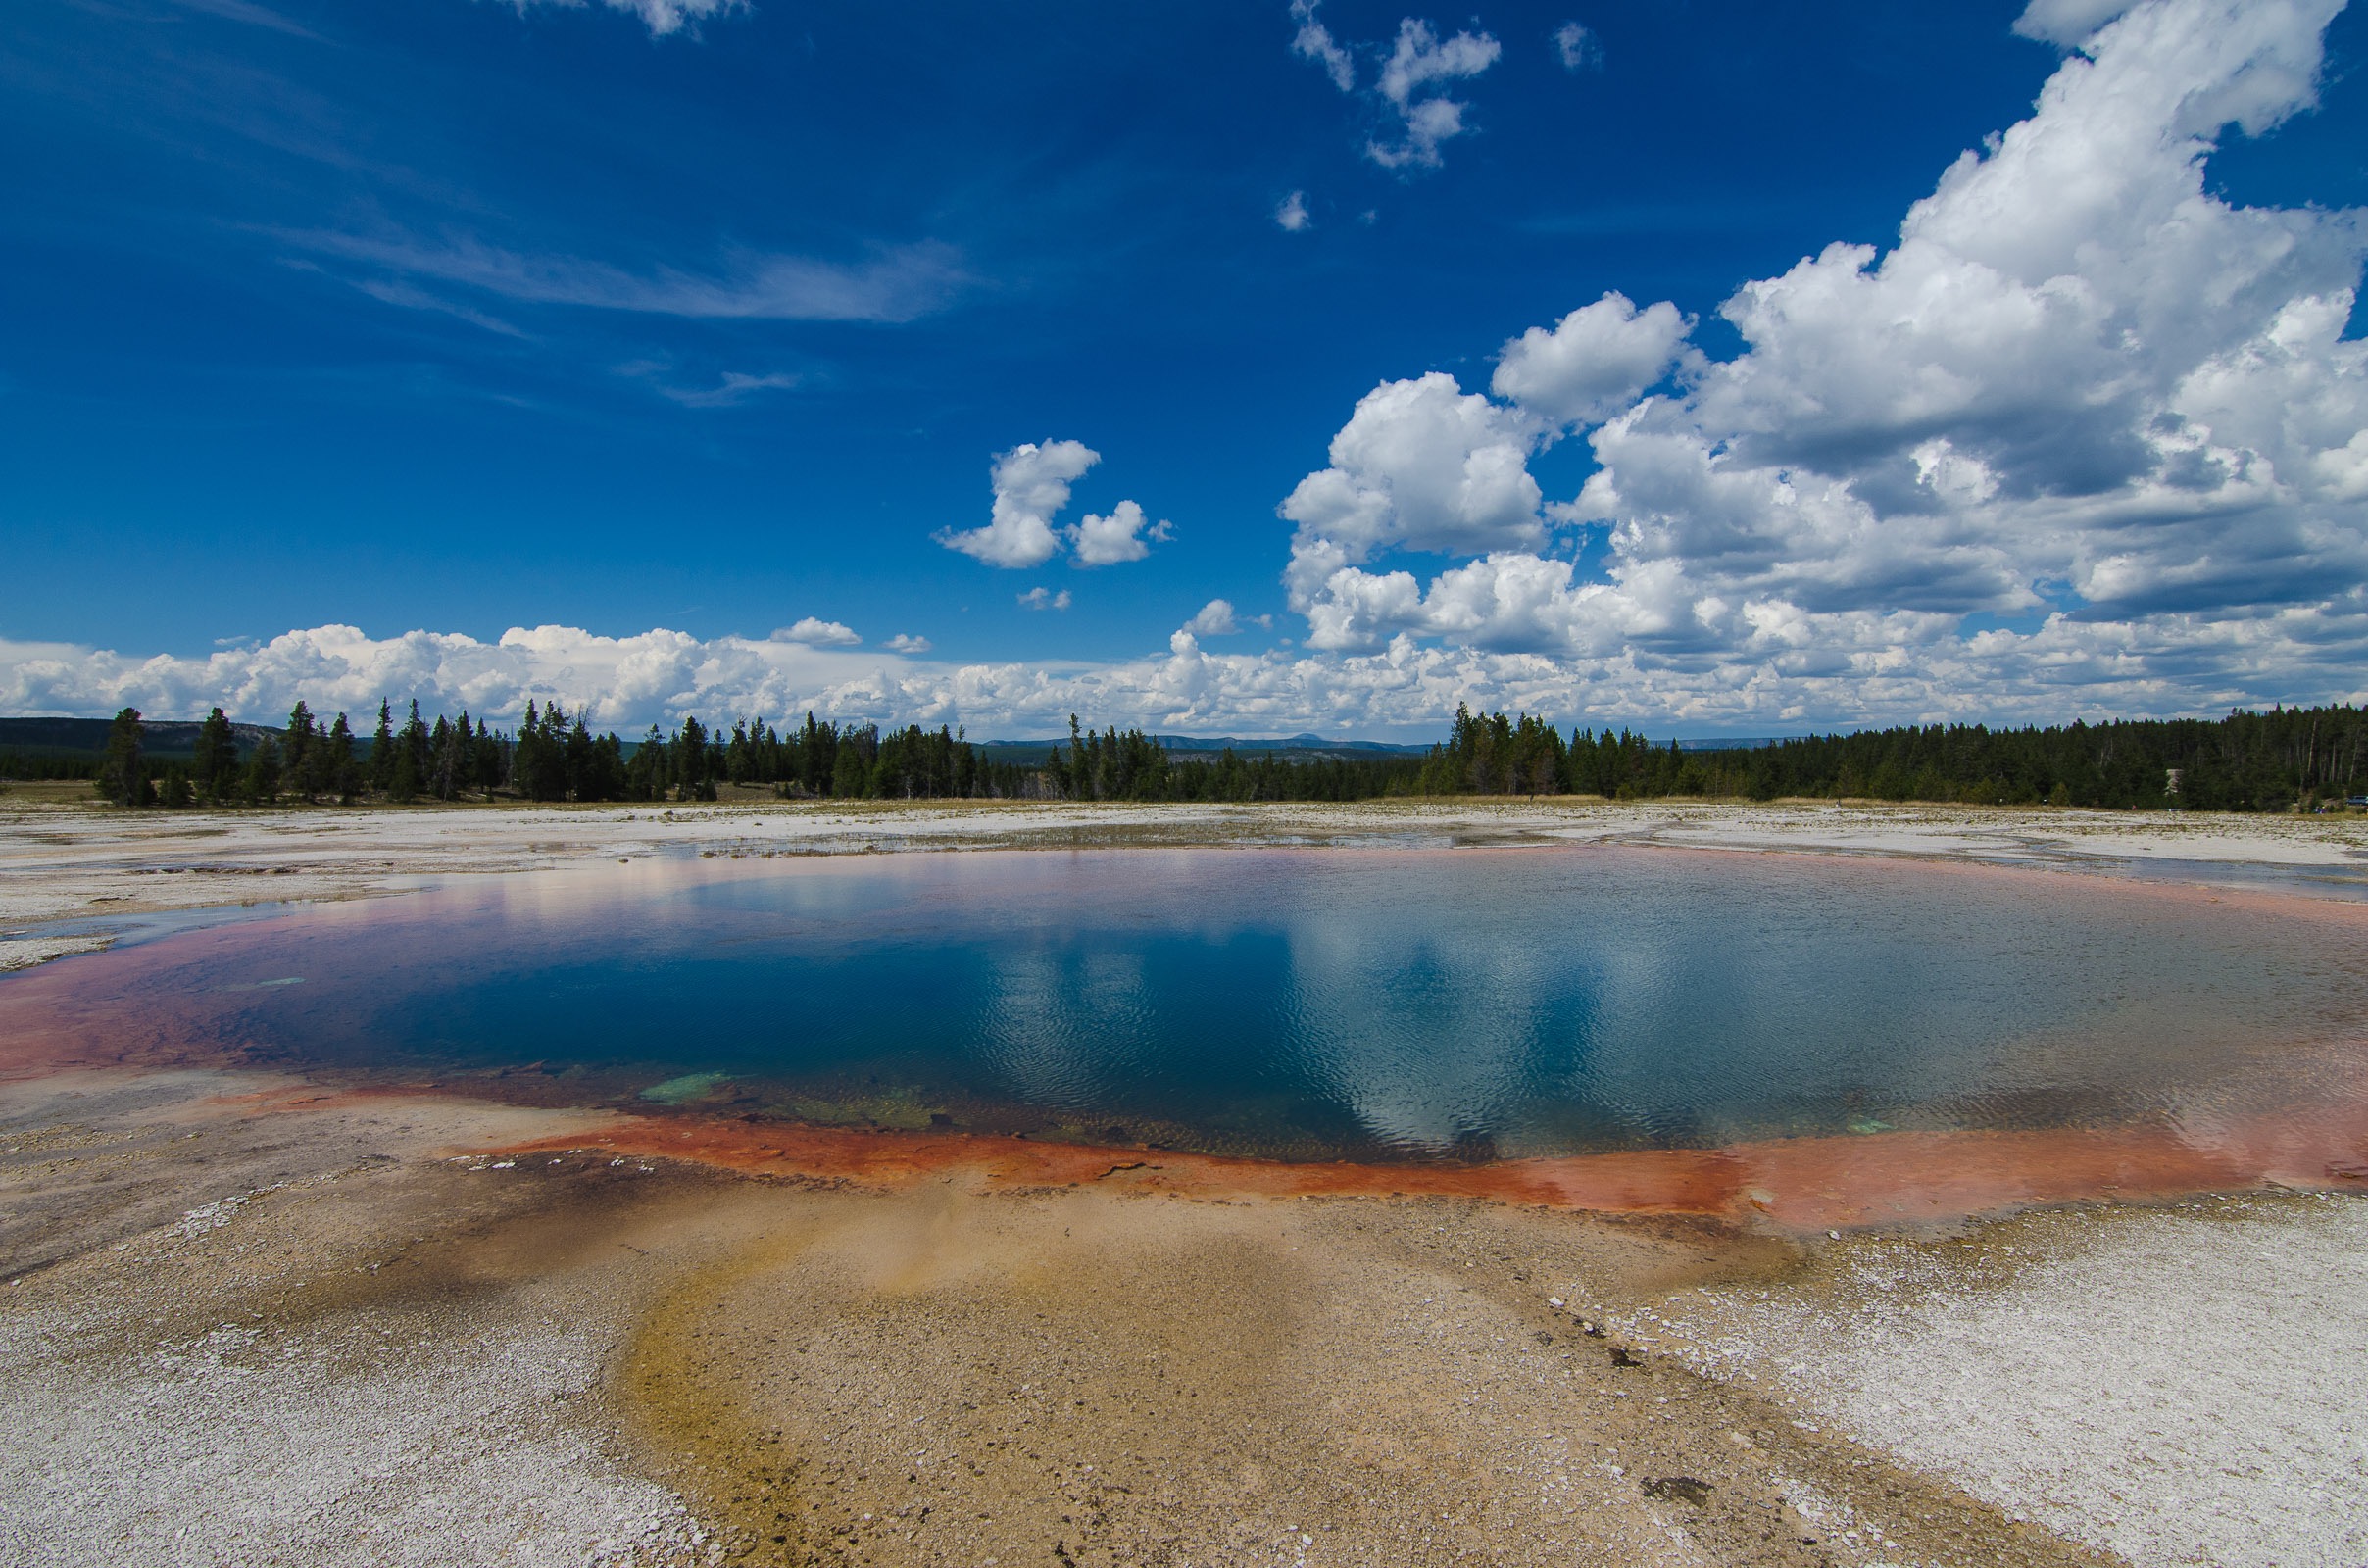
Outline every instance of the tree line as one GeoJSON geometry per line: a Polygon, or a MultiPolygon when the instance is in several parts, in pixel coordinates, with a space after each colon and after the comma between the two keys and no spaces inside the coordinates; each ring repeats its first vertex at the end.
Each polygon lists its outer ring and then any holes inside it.
{"type": "Polygon", "coordinates": [[[517,731],[502,731],[468,714],[423,719],[415,699],[400,723],[382,701],[371,735],[360,739],[342,711],[324,723],[300,700],[283,728],[242,749],[220,707],[202,722],[189,760],[158,760],[147,755],[140,711],[126,707],[112,721],[104,754],[97,761],[52,757],[0,759],[11,777],[92,777],[102,795],[124,806],[347,804],[375,798],[398,804],[510,797],[539,802],[714,801],[721,784],[765,786],[788,798],[1015,798],[1043,794],[1040,770],[993,760],[947,729],[882,731],[875,724],[806,720],[786,735],[760,720],[736,722],[727,734],[689,716],[670,733],[654,726],[630,748],[615,732],[595,734],[582,715],[531,701],[517,731]]]}
{"type": "Polygon", "coordinates": [[[1042,764],[999,760],[959,731],[819,720],[812,713],[786,731],[757,719],[712,729],[691,715],[670,731],[654,726],[631,745],[553,704],[530,703],[515,733],[461,715],[427,722],[414,701],[400,723],[383,701],[370,736],[358,737],[343,712],[324,722],[299,701],[282,729],[242,750],[219,707],[201,723],[192,758],[159,762],[147,757],[138,710],[123,709],[112,722],[105,757],[69,774],[54,758],[52,775],[95,777],[101,794],[124,806],[339,804],[513,798],[540,802],[714,801],[722,785],[761,788],[791,799],[972,799],[1127,801],[1352,801],[1411,792],[1420,759],[1242,757],[1229,748],[1214,758],[1175,758],[1139,729],[1089,731],[1072,715],[1068,745],[1055,745],[1042,764]]]}
{"type": "Polygon", "coordinates": [[[1164,802],[1352,801],[1397,796],[1576,795],[1615,799],[1789,797],[2114,808],[2282,810],[2343,802],[2360,793],[2368,710],[2344,706],[2234,712],[2218,720],[2130,720],[2049,727],[1916,726],[1791,739],[1733,750],[1689,750],[1627,730],[1558,729],[1540,718],[1458,710],[1446,739],[1423,757],[1175,756],[1138,729],[1086,729],[1076,719],[1041,764],[998,760],[958,731],[816,720],[782,731],[758,719],[713,730],[694,717],[628,743],[554,704],[530,704],[514,733],[462,714],[425,721],[414,700],[400,723],[383,701],[369,738],[357,737],[342,711],[325,723],[299,701],[282,729],[243,748],[219,707],[200,725],[191,759],[154,764],[144,750],[140,712],[126,707],[114,719],[102,759],[80,764],[106,797],[125,806],[260,805],[512,798],[540,802],[713,801],[725,783],[800,799],[974,799],[1164,802]]]}
{"type": "Polygon", "coordinates": [[[1621,799],[1681,797],[1866,799],[1972,804],[2279,811],[2343,802],[2367,790],[2368,709],[2332,707],[2232,712],[2221,719],[2131,720],[1995,730],[1982,725],[1915,726],[1798,738],[1732,750],[1689,751],[1627,731],[1574,730],[1566,743],[1554,728],[1529,716],[1474,715],[1460,707],[1447,742],[1430,753],[1417,787],[1424,794],[1580,794],[1621,799]]]}

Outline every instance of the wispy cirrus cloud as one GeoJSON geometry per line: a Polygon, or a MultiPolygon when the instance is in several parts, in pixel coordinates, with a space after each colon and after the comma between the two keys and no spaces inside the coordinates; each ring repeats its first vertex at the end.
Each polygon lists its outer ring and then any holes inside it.
{"type": "Polygon", "coordinates": [[[706,409],[731,407],[763,392],[792,390],[800,384],[800,376],[784,372],[758,374],[727,370],[721,373],[716,385],[710,387],[658,386],[660,394],[686,407],[706,409]]]}
{"type": "Polygon", "coordinates": [[[431,278],[526,304],[564,306],[692,318],[906,322],[944,309],[970,281],[953,248],[933,241],[885,248],[861,263],[839,263],[787,254],[744,251],[728,254],[721,269],[705,274],[662,265],[643,271],[578,256],[522,253],[463,235],[431,240],[412,235],[365,235],[323,230],[293,230],[278,236],[309,251],[375,268],[400,279],[431,278]]]}
{"type": "Polygon", "coordinates": [[[448,315],[488,331],[520,339],[526,335],[515,325],[494,316],[441,297],[402,279],[365,278],[349,280],[361,292],[383,303],[400,308],[448,315]]]}
{"type": "Polygon", "coordinates": [[[801,376],[788,372],[756,373],[722,370],[712,384],[682,384],[670,378],[676,367],[665,360],[639,360],[617,366],[616,372],[622,377],[642,381],[661,396],[689,409],[715,409],[735,407],[762,393],[792,390],[802,384],[801,376]]]}
{"type": "Polygon", "coordinates": [[[322,41],[320,34],[277,13],[248,0],[170,0],[175,5],[183,9],[314,41],[322,41]]]}
{"type": "MultiPolygon", "coordinates": [[[[636,15],[655,36],[665,36],[689,28],[696,36],[697,24],[704,21],[753,9],[743,0],[600,0],[607,9],[636,15]]],[[[582,8],[587,0],[511,0],[521,15],[535,4],[554,5],[569,9],[582,8]]]]}
{"type": "Polygon", "coordinates": [[[1575,74],[1601,62],[1600,48],[1591,30],[1583,24],[1574,21],[1565,21],[1550,35],[1554,57],[1565,70],[1575,74]]]}
{"type": "Polygon", "coordinates": [[[1292,0],[1289,10],[1292,20],[1299,24],[1292,43],[1293,53],[1318,65],[1340,92],[1347,93],[1355,88],[1355,70],[1353,60],[1316,15],[1320,0],[1292,0]]]}

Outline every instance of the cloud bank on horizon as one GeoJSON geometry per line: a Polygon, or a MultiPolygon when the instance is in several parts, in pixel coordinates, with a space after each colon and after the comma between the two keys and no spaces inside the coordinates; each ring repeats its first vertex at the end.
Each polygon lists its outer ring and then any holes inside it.
{"type": "MultiPolygon", "coordinates": [[[[1011,732],[1062,725],[1068,712],[1165,729],[1372,731],[1433,725],[1460,702],[1578,718],[1732,730],[1950,718],[2010,720],[2213,710],[2242,703],[2368,699],[2368,344],[2345,337],[2368,242],[2359,211],[2232,205],[2206,183],[2204,162],[2230,128],[2258,137],[2315,104],[2333,0],[2032,0],[2016,29],[2067,50],[2029,116],[1955,161],[1906,213],[1891,250],[1837,242],[1778,274],[1743,282],[1718,310],[1742,348],[1715,358],[1678,305],[1608,292],[1501,344],[1485,388],[1436,368],[1379,382],[1349,410],[1324,458],[1277,506],[1276,558],[1303,645],[1225,654],[1201,645],[1242,624],[1223,599],[1135,660],[940,662],[909,631],[868,652],[848,624],[809,614],[769,639],[516,627],[494,642],[424,630],[377,640],[334,624],[190,659],[0,640],[0,710],[184,713],[217,702],[247,719],[409,697],[504,718],[551,698],[619,727],[681,716],[814,711],[1011,732]],[[1564,443],[1585,445],[1594,466],[1573,494],[1550,495],[1535,467],[1564,443]]],[[[896,320],[944,297],[959,273],[934,252],[851,273],[759,268],[733,283],[520,267],[497,252],[411,247],[378,256],[423,276],[491,278],[497,292],[631,310],[770,311],[896,320]]],[[[1066,526],[1055,520],[1099,454],[1071,438],[1017,445],[994,457],[989,521],[936,539],[991,568],[1142,562],[1169,532],[1130,499],[1066,526]]],[[[1499,62],[1497,39],[1406,19],[1390,47],[1363,46],[1383,125],[1366,156],[1399,172],[1436,169],[1469,107],[1446,94],[1499,62]]],[[[1360,59],[1298,0],[1290,48],[1345,94],[1358,92],[1360,59]]],[[[606,0],[664,33],[735,8],[719,0],[606,0]]],[[[1591,33],[1574,22],[1552,35],[1560,68],[1593,67],[1591,33]]],[[[1295,190],[1269,223],[1295,232],[1312,221],[1295,190]]],[[[1022,604],[1065,609],[1069,592],[1034,587],[1022,604]]]]}

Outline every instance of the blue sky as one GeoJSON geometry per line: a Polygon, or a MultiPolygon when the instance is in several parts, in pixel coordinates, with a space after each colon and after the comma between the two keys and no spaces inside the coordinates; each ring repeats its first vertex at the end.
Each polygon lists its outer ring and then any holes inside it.
{"type": "Polygon", "coordinates": [[[1706,734],[1928,717],[2035,718],[2359,696],[2368,466],[2356,290],[2368,191],[2368,24],[2323,2],[2110,4],[1502,6],[1462,15],[1378,4],[832,8],[788,4],[28,0],[2,15],[0,507],[11,583],[0,617],[0,706],[19,712],[375,703],[373,692],[511,713],[536,693],[628,721],[805,706],[1028,732],[1067,710],[1162,728],[1422,733],[1459,699],[1706,734]],[[1968,148],[1983,166],[1933,195],[1968,148]],[[1925,252],[1901,240],[1926,197],[1925,252]]]}

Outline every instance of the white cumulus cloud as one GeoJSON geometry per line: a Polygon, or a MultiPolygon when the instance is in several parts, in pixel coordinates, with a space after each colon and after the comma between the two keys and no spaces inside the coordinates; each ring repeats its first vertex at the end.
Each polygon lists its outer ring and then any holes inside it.
{"type": "Polygon", "coordinates": [[[2017,34],[2068,48],[2078,45],[2101,26],[2131,8],[2133,0],[2032,0],[2012,26],[2017,34]]]}
{"type": "Polygon", "coordinates": [[[989,524],[968,531],[944,530],[936,536],[940,543],[996,566],[1017,569],[1040,565],[1061,551],[1061,540],[1050,519],[1068,503],[1072,482],[1100,461],[1099,454],[1075,440],[1023,443],[997,456],[991,469],[993,504],[989,524]]]}
{"type": "Polygon", "coordinates": [[[772,632],[771,639],[775,641],[799,643],[822,647],[849,647],[861,644],[862,638],[844,623],[823,620],[810,615],[772,632]]]}
{"type": "Polygon", "coordinates": [[[1383,64],[1376,86],[1401,122],[1401,132],[1395,140],[1367,142],[1366,155],[1385,168],[1438,167],[1441,144],[1466,131],[1462,116],[1468,106],[1440,92],[1442,84],[1479,75],[1495,64],[1503,49],[1498,41],[1486,33],[1459,32],[1441,40],[1425,21],[1403,19],[1392,53],[1383,64]]]}
{"type": "Polygon", "coordinates": [[[1491,391],[1559,424],[1594,424],[1620,411],[1678,363],[1693,322],[1666,301],[1639,310],[1621,293],[1608,292],[1598,301],[1568,314],[1551,330],[1534,326],[1503,347],[1491,391]]]}
{"type": "Polygon", "coordinates": [[[1076,564],[1085,568],[1144,560],[1153,541],[1164,542],[1173,535],[1169,521],[1150,522],[1139,503],[1121,499],[1108,515],[1087,514],[1068,533],[1076,564]]]}
{"type": "Polygon", "coordinates": [[[1274,210],[1274,220],[1278,226],[1289,232],[1302,232],[1312,226],[1312,219],[1307,206],[1304,191],[1294,190],[1274,210]]]}
{"type": "Polygon", "coordinates": [[[1121,499],[1107,515],[1089,514],[1075,524],[1057,527],[1052,519],[1068,504],[1073,482],[1100,461],[1099,454],[1074,439],[1022,444],[997,456],[990,470],[994,502],[988,524],[972,530],[940,530],[937,542],[996,566],[1019,570],[1043,564],[1068,545],[1076,565],[1089,568],[1146,559],[1151,543],[1169,539],[1172,529],[1167,521],[1151,522],[1138,502],[1121,499]]]}
{"type": "Polygon", "coordinates": [[[1211,600],[1185,624],[1182,630],[1198,637],[1238,634],[1240,627],[1234,606],[1228,601],[1220,598],[1211,600]]]}
{"type": "Polygon", "coordinates": [[[900,654],[916,655],[929,652],[933,645],[927,637],[899,632],[887,639],[884,646],[890,650],[900,654]]]}
{"type": "Polygon", "coordinates": [[[1068,590],[1053,591],[1043,586],[1036,586],[1017,595],[1017,602],[1022,608],[1039,611],[1064,611],[1071,607],[1072,595],[1068,590]]]}
{"type": "MultiPolygon", "coordinates": [[[[1304,478],[1280,507],[1281,515],[1298,524],[1287,577],[1295,608],[1307,612],[1327,595],[1354,592],[1369,612],[1353,620],[1368,629],[1394,625],[1412,580],[1402,573],[1351,587],[1360,565],[1387,549],[1455,554],[1540,545],[1546,537],[1539,487],[1525,466],[1541,433],[1535,419],[1460,390],[1453,376],[1435,371],[1412,380],[1385,383],[1366,395],[1330,445],[1331,466],[1304,478]]],[[[1319,647],[1342,646],[1343,626],[1318,622],[1310,641],[1319,647]]]]}

